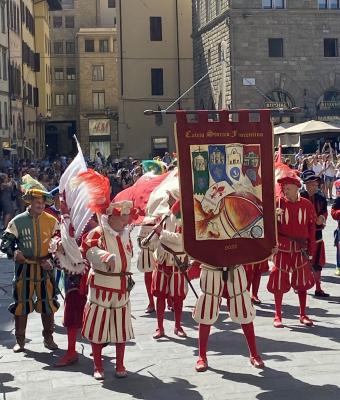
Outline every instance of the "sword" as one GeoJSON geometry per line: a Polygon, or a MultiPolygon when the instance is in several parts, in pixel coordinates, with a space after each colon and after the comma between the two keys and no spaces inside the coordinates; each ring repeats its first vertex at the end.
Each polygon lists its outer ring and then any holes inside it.
{"type": "MultiPolygon", "coordinates": [[[[156,231],[154,228],[151,233],[150,231],[150,234],[142,240],[140,242],[140,246],[147,247],[150,241],[154,235],[155,235],[156,231]]],[[[160,225],[162,225],[169,216],[167,213],[162,219],[157,226],[160,225]]]]}
{"type": "Polygon", "coordinates": [[[187,282],[194,294],[197,299],[198,299],[198,295],[189,278],[187,274],[188,263],[186,262],[182,262],[178,256],[167,246],[163,244],[162,243],[162,247],[174,257],[175,262],[176,266],[184,276],[187,282]]]}

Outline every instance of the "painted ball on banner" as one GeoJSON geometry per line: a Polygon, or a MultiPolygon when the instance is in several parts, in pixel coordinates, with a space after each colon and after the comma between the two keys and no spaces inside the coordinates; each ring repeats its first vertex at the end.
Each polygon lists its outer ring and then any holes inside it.
{"type": "Polygon", "coordinates": [[[220,220],[225,231],[231,237],[252,237],[254,238],[262,236],[262,228],[256,224],[263,218],[263,209],[261,200],[259,199],[251,193],[247,192],[235,192],[230,194],[223,199],[223,205],[221,208],[220,220]]]}

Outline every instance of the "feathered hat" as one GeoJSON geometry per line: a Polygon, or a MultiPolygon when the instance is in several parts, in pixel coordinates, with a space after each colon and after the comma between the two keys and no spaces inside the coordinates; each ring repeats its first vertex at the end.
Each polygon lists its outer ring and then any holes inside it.
{"type": "Polygon", "coordinates": [[[153,172],[156,175],[161,175],[166,172],[166,164],[163,162],[159,160],[143,160],[141,164],[145,173],[149,172],[153,172]]]}
{"type": "Polygon", "coordinates": [[[22,177],[21,190],[23,193],[22,197],[24,201],[28,203],[30,202],[35,198],[43,198],[47,203],[52,204],[53,202],[52,198],[50,194],[44,186],[30,175],[28,174],[27,174],[22,177]]]}
{"type": "Polygon", "coordinates": [[[86,186],[88,195],[88,208],[94,213],[119,216],[126,215],[130,215],[133,217],[137,214],[137,210],[133,206],[133,202],[131,201],[110,202],[110,183],[108,178],[91,169],[89,169],[85,172],[81,173],[73,180],[72,184],[78,185],[83,184],[86,186]]]}
{"type": "Polygon", "coordinates": [[[118,201],[112,201],[109,206],[106,210],[106,215],[112,216],[110,215],[119,216],[128,215],[134,218],[138,216],[138,210],[133,206],[133,202],[128,200],[118,201]]]}

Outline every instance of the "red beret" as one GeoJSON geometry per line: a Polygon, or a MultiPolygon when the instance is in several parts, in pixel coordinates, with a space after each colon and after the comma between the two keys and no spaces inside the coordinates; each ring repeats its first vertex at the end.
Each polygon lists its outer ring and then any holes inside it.
{"type": "Polygon", "coordinates": [[[301,187],[301,183],[299,179],[296,177],[290,176],[286,176],[282,178],[277,180],[278,183],[282,186],[286,185],[287,184],[291,184],[295,185],[299,188],[301,187]]]}

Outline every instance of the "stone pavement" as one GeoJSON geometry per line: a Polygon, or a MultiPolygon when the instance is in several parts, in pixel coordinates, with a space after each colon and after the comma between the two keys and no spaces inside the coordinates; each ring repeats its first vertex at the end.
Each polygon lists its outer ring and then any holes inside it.
{"type": "Polygon", "coordinates": [[[166,400],[171,399],[193,400],[240,399],[279,400],[283,399],[340,400],[340,318],[339,313],[340,289],[340,279],[334,276],[335,251],[332,238],[335,222],[330,219],[325,234],[328,265],[324,272],[324,288],[333,295],[329,300],[314,299],[312,290],[308,298],[309,314],[317,325],[309,329],[298,323],[297,296],[291,291],[284,299],[284,329],[275,330],[272,326],[273,312],[273,298],[265,289],[267,277],[263,278],[260,292],[263,304],[257,308],[256,329],[259,349],[266,364],[266,370],[256,370],[249,364],[247,348],[239,326],[229,320],[224,306],[217,325],[212,330],[209,345],[209,371],[198,375],[194,369],[197,352],[197,327],[190,315],[195,302],[194,296],[190,293],[185,303],[184,324],[189,337],[185,339],[179,339],[173,333],[172,313],[167,312],[166,331],[168,337],[158,342],[151,339],[155,326],[155,316],[145,316],[144,311],[147,302],[141,273],[135,273],[136,285],[132,293],[132,305],[136,340],[128,344],[126,352],[126,365],[130,376],[124,380],[118,380],[113,377],[115,352],[113,345],[104,349],[106,376],[104,383],[99,383],[92,378],[92,363],[89,344],[82,340],[76,346],[81,354],[79,363],[64,369],[55,370],[52,365],[67,346],[67,340],[62,323],[62,309],[57,313],[55,339],[61,349],[52,354],[42,346],[40,317],[36,313],[30,316],[27,331],[27,352],[15,355],[11,350],[14,343],[13,322],[7,308],[11,298],[12,263],[4,258],[0,259],[0,400],[29,399],[33,400],[118,399],[166,400]]]}

